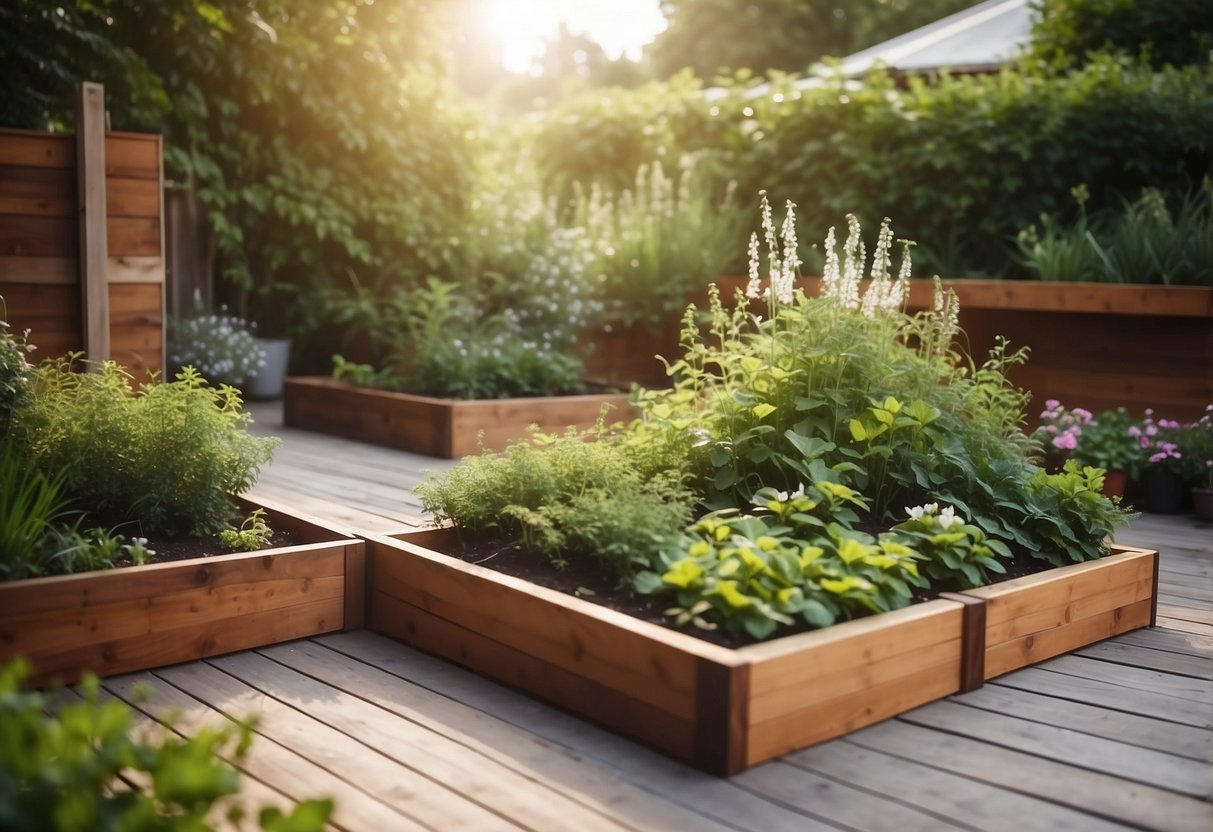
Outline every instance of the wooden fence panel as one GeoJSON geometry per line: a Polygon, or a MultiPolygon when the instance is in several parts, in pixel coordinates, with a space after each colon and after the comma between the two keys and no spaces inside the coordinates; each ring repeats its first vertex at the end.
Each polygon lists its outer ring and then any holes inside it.
{"type": "MultiPolygon", "coordinates": [[[[76,136],[0,128],[0,293],[7,305],[9,322],[15,331],[30,330],[30,341],[38,348],[33,357],[42,359],[85,348],[81,278],[76,136]]],[[[106,285],[109,356],[128,367],[139,378],[152,371],[164,370],[165,279],[162,138],[157,135],[110,132],[103,136],[106,265],[101,276],[106,285]]]]}

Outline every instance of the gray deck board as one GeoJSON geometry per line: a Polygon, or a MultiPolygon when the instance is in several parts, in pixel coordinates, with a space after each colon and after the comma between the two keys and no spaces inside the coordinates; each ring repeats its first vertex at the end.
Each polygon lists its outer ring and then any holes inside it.
{"type": "MultiPolygon", "coordinates": [[[[1147,830],[1209,832],[1213,823],[1213,528],[1187,517],[1141,516],[1117,537],[1120,543],[1160,549],[1160,627],[1136,631],[994,680],[978,691],[943,700],[834,741],[794,753],[726,780],[704,775],[608,731],[441,660],[367,631],[336,634],[107,681],[106,690],[125,698],[139,680],[165,690],[140,708],[154,717],[173,705],[186,715],[177,728],[188,732],[257,710],[263,714],[246,774],[270,792],[294,798],[328,791],[339,799],[334,828],[383,832],[398,828],[713,830],[1147,830]]],[[[282,427],[279,405],[254,404],[258,432],[282,436],[286,443],[253,492],[358,530],[381,531],[417,524],[422,509],[409,491],[424,475],[453,463],[282,427]]]]}

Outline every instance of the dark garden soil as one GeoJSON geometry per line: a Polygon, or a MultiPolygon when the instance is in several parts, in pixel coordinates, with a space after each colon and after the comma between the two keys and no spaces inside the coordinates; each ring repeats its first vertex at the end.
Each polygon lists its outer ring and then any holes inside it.
{"type": "MultiPolygon", "coordinates": [[[[220,557],[237,553],[224,550],[218,535],[203,537],[149,537],[146,546],[155,553],[145,563],[163,563],[198,558],[220,557]]],[[[270,539],[269,545],[263,549],[294,545],[294,535],[288,532],[275,532],[270,539]]],[[[135,535],[124,534],[128,542],[135,535]]],[[[238,525],[242,518],[235,518],[233,522],[238,525]]],[[[121,564],[121,566],[134,565],[130,561],[121,564]]]]}
{"type": "MultiPolygon", "coordinates": [[[[752,637],[730,633],[722,629],[708,631],[696,627],[677,628],[664,611],[677,603],[671,595],[656,597],[635,594],[617,585],[607,566],[591,559],[570,562],[561,569],[554,568],[550,560],[541,552],[528,549],[519,544],[503,544],[499,541],[460,540],[447,554],[459,559],[603,606],[669,629],[676,629],[687,634],[718,645],[733,648],[756,643],[752,637]]],[[[1037,573],[1053,567],[1044,561],[1023,554],[1004,564],[1008,569],[1005,575],[991,574],[991,583],[1037,573]]],[[[929,591],[914,589],[913,603],[936,599],[940,592],[954,590],[958,587],[937,587],[929,591]]],[[[809,631],[814,628],[804,623],[778,630],[778,637],[809,631]]]]}

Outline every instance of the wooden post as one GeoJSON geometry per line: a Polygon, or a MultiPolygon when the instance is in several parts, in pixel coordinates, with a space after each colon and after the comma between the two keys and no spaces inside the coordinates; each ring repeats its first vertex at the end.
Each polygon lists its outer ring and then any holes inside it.
{"type": "Polygon", "coordinates": [[[108,254],[107,245],[104,87],[100,84],[85,81],[79,86],[76,108],[78,220],[80,245],[79,258],[82,307],[82,336],[86,357],[92,361],[101,361],[110,357],[110,344],[107,266],[108,254]]]}

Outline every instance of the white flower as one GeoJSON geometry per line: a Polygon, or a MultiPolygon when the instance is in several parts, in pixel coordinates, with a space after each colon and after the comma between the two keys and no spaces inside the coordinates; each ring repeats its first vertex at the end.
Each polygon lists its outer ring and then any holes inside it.
{"type": "Polygon", "coordinates": [[[924,506],[917,506],[915,507],[906,507],[905,510],[910,519],[921,519],[924,514],[924,506]]]}
{"type": "Polygon", "coordinates": [[[939,516],[939,523],[942,529],[946,529],[954,525],[963,525],[965,522],[964,518],[955,514],[955,509],[951,506],[947,506],[942,509],[939,516]]]}

